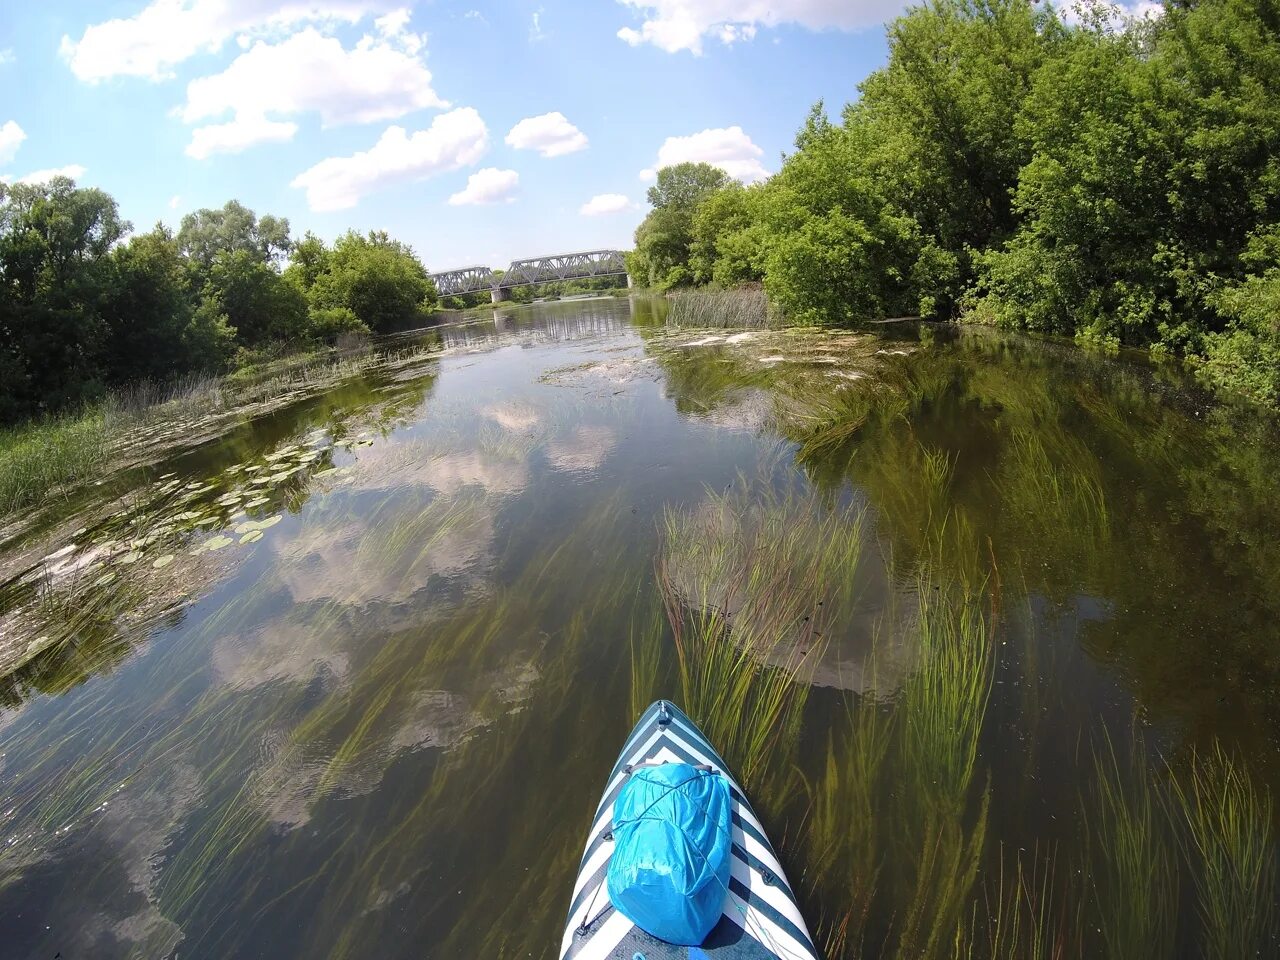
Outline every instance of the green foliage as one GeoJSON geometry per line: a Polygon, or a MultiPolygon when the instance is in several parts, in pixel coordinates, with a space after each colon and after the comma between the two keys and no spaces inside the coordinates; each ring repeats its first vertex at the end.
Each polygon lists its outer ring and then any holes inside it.
{"type": "Polygon", "coordinates": [[[235,332],[216,305],[197,305],[192,295],[189,271],[172,234],[160,224],[150,233],[137,235],[111,252],[117,285],[104,313],[109,333],[105,345],[109,378],[114,384],[140,380],[165,380],[176,370],[220,368],[233,353],[235,332]]]}
{"type": "Polygon", "coordinates": [[[131,226],[119,218],[115,201],[102,190],[77,188],[71,179],[57,177],[43,185],[0,185],[0,423],[13,422],[94,402],[108,389],[146,381],[163,382],[186,373],[221,371],[235,358],[276,351],[282,343],[333,342],[341,333],[391,329],[435,307],[435,289],[411,249],[381,234],[343,236],[332,250],[310,233],[294,244],[287,220],[267,215],[260,218],[236,201],[185,216],[176,237],[162,225],[127,239],[131,226]],[[291,250],[290,266],[282,274],[280,259],[291,250]]]}
{"type": "Polygon", "coordinates": [[[322,307],[310,309],[307,320],[310,335],[315,339],[330,343],[336,341],[339,336],[345,333],[369,333],[369,328],[347,307],[322,307]]]}
{"type": "Polygon", "coordinates": [[[202,295],[204,300],[226,318],[241,343],[251,346],[270,340],[287,340],[301,337],[306,329],[307,302],[303,294],[251,250],[237,249],[218,253],[214,259],[202,295]]]}
{"type": "Polygon", "coordinates": [[[729,185],[729,178],[721,169],[705,163],[683,163],[659,169],[654,186],[648,190],[648,200],[654,208],[636,230],[634,251],[628,255],[628,273],[644,285],[664,289],[687,284],[695,278],[689,264],[691,245],[694,239],[693,226],[695,212],[701,202],[729,185]]]}
{"type": "Polygon", "coordinates": [[[103,373],[99,359],[107,328],[102,314],[112,288],[110,248],[131,228],[119,218],[114,199],[98,189],[78,189],[69,178],[57,177],[45,184],[0,186],[0,372],[4,376],[0,394],[0,422],[65,406],[92,397],[101,389],[103,373]]]}
{"type": "Polygon", "coordinates": [[[202,272],[209,271],[220,254],[243,251],[262,261],[272,261],[288,253],[291,248],[288,219],[265,215],[260,219],[237,201],[231,199],[219,210],[205,208],[184,216],[177,237],[177,243],[194,268],[202,272]]]}
{"type": "Polygon", "coordinates": [[[437,293],[422,264],[410,248],[380,232],[372,232],[365,236],[350,231],[337,240],[332,250],[326,250],[321,242],[309,235],[299,245],[285,274],[305,295],[315,310],[345,310],[368,329],[383,332],[401,327],[437,305],[437,293]]]}
{"type": "Polygon", "coordinates": [[[1052,7],[1021,0],[939,0],[912,8],[888,25],[889,60],[861,84],[859,96],[833,124],[819,104],[811,111],[781,169],[764,184],[746,189],[682,167],[661,171],[628,268],[639,281],[662,288],[692,283],[728,286],[761,279],[776,309],[804,323],[850,323],[903,314],[966,319],[1067,336],[1111,350],[1127,345],[1197,359],[1206,383],[1269,403],[1280,402],[1280,333],[1275,319],[1280,290],[1280,9],[1275,0],[1211,0],[1170,6],[1160,18],[1126,21],[1115,7],[1086,1],[1078,25],[1067,26],[1052,7]]]}

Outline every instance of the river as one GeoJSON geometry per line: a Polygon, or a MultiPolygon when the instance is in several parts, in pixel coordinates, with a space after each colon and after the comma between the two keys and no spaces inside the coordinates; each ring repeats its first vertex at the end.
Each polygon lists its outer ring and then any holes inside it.
{"type": "Polygon", "coordinates": [[[1174,374],[1144,361],[983,331],[893,323],[869,332],[673,331],[657,302],[635,297],[536,305],[392,340],[325,377],[219,416],[196,410],[135,428],[130,466],[6,535],[0,630],[35,655],[0,684],[0,951],[5,957],[554,958],[582,843],[603,779],[639,710],[659,695],[678,701],[726,750],[778,847],[812,929],[831,957],[1270,956],[1277,950],[1274,794],[1280,779],[1280,432],[1269,418],[1212,405],[1174,374]]]}

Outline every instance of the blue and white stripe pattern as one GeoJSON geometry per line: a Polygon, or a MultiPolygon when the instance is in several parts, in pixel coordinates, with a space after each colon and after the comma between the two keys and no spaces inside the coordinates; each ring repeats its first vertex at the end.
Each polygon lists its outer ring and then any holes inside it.
{"type": "Polygon", "coordinates": [[[619,756],[593,820],[573,893],[560,954],[561,960],[765,960],[819,960],[817,953],[779,861],[739,785],[731,777],[723,760],[689,718],[668,701],[657,701],[645,711],[619,756]],[[733,832],[731,875],[721,920],[700,947],[674,946],[647,935],[612,907],[604,881],[613,847],[611,829],[614,802],[631,766],[666,762],[704,763],[723,775],[730,785],[733,832]]]}

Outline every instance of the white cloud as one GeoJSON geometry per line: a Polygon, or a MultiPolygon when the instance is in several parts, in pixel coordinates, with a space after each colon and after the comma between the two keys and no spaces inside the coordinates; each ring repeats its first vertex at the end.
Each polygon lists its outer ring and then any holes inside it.
{"type": "Polygon", "coordinates": [[[60,50],[78,79],[95,82],[117,76],[138,76],[156,80],[170,77],[174,66],[201,52],[216,52],[229,39],[239,34],[277,34],[303,23],[356,22],[368,13],[393,9],[394,0],[155,0],[133,17],[111,20],[87,26],[78,42],[64,35],[60,50]]]}
{"type": "Polygon", "coordinates": [[[536,43],[546,38],[547,34],[543,30],[541,23],[541,17],[546,8],[540,7],[532,14],[531,21],[531,25],[529,31],[529,42],[536,43]]]}
{"type": "Polygon", "coordinates": [[[448,200],[449,205],[485,205],[503,202],[512,202],[513,198],[512,194],[518,184],[519,178],[517,171],[492,168],[484,168],[471,175],[464,190],[454,194],[448,200]]]}
{"type": "Polygon", "coordinates": [[[0,49],[0,65],[4,65],[15,62],[16,58],[12,48],[0,49]]]}
{"type": "Polygon", "coordinates": [[[181,202],[181,195],[173,195],[168,202],[168,207],[171,209],[177,209],[181,202]]]}
{"type": "Polygon", "coordinates": [[[613,193],[611,194],[601,194],[593,197],[581,207],[579,212],[586,216],[597,216],[617,213],[636,208],[635,204],[625,195],[613,193]]]}
{"type": "Polygon", "coordinates": [[[667,138],[659,150],[657,162],[654,167],[641,171],[640,178],[645,181],[653,180],[659,168],[685,162],[705,162],[721,168],[731,176],[746,183],[762,180],[770,174],[759,162],[763,152],[740,127],[707,129],[689,136],[667,138]]]}
{"type": "Polygon", "coordinates": [[[310,26],[279,43],[257,42],[220,73],[190,82],[181,116],[188,123],[233,113],[231,121],[196,128],[186,153],[201,159],[215,152],[236,152],[258,142],[289,140],[298,126],[275,118],[317,111],[324,126],[390,120],[420,109],[447,106],[431,88],[432,77],[422,59],[424,38],[407,30],[408,10],[399,10],[376,20],[376,33],[364,36],[351,50],[310,26]]]}
{"type": "Polygon", "coordinates": [[[535,149],[544,157],[554,157],[585,149],[588,145],[588,138],[559,111],[523,119],[516,124],[506,136],[505,143],[517,149],[535,149]]]}
{"type": "Polygon", "coordinates": [[[906,4],[901,0],[729,0],[620,0],[623,4],[635,8],[643,19],[639,29],[622,28],[617,35],[632,46],[649,42],[667,52],[687,50],[700,55],[704,37],[713,37],[726,44],[753,39],[758,29],[794,24],[814,30],[831,28],[849,30],[876,26],[899,13],[906,4]]]}
{"type": "Polygon", "coordinates": [[[87,168],[78,164],[71,164],[60,167],[37,170],[18,178],[16,182],[23,184],[40,184],[45,183],[57,176],[64,176],[78,181],[85,173],[87,168]]]}
{"type": "Polygon", "coordinates": [[[327,158],[297,176],[290,186],[305,189],[311,210],[330,211],[353,207],[365,194],[395,184],[420,180],[477,162],[488,148],[487,128],[476,110],[468,107],[453,110],[436,117],[428,129],[409,134],[400,126],[389,126],[370,150],[345,157],[327,158]]]}
{"type": "Polygon", "coordinates": [[[1057,7],[1057,12],[1065,23],[1071,26],[1080,26],[1085,22],[1086,16],[1091,17],[1101,14],[1103,18],[1103,24],[1111,33],[1119,33],[1129,28],[1130,24],[1159,19],[1165,15],[1165,9],[1163,3],[1146,0],[1119,0],[1110,7],[1089,8],[1074,0],[1065,0],[1057,7]]]}
{"type": "Polygon", "coordinates": [[[0,127],[0,163],[5,163],[13,159],[22,143],[26,138],[26,133],[15,121],[9,120],[0,127]]]}
{"type": "Polygon", "coordinates": [[[192,139],[184,152],[195,159],[204,159],[216,153],[237,153],[251,146],[268,142],[285,142],[291,140],[297,130],[297,124],[291,122],[271,121],[261,117],[238,117],[230,122],[203,126],[193,130],[192,139]]]}

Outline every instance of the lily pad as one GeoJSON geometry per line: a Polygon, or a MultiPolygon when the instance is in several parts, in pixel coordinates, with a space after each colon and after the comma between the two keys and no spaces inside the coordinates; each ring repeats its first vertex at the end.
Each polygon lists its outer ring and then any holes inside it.
{"type": "Polygon", "coordinates": [[[167,554],[156,558],[152,565],[156,569],[161,569],[167,566],[174,561],[174,556],[171,554],[167,554]]]}
{"type": "Polygon", "coordinates": [[[219,550],[230,545],[234,542],[232,538],[223,535],[219,535],[210,539],[205,545],[207,550],[219,550]]]}
{"type": "Polygon", "coordinates": [[[255,529],[247,532],[240,538],[240,544],[244,545],[252,543],[262,539],[263,535],[263,531],[255,529]]]}

